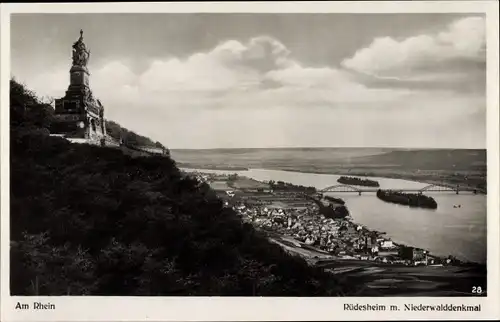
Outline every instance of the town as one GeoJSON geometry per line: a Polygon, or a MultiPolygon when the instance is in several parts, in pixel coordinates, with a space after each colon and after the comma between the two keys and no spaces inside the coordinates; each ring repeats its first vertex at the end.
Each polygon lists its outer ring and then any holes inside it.
{"type": "Polygon", "coordinates": [[[334,210],[344,206],[341,199],[325,196],[316,192],[314,187],[304,187],[278,181],[262,182],[235,174],[219,174],[200,172],[190,172],[190,176],[195,176],[198,181],[207,183],[213,188],[226,207],[230,207],[241,217],[244,222],[250,223],[259,230],[266,232],[270,240],[278,244],[291,253],[301,256],[311,265],[322,266],[336,260],[359,260],[382,264],[413,266],[424,265],[432,265],[436,266],[461,264],[458,260],[450,256],[445,258],[432,255],[426,250],[395,243],[384,232],[374,231],[354,222],[347,210],[347,216],[331,216],[327,213],[323,212],[321,208],[330,208],[334,210]]]}

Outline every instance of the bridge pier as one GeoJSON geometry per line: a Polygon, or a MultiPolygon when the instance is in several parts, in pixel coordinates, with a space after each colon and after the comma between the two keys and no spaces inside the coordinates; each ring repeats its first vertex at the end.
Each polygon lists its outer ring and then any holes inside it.
{"type": "Polygon", "coordinates": [[[457,188],[456,192],[457,196],[459,194],[459,190],[457,188]]]}
{"type": "Polygon", "coordinates": [[[362,192],[361,191],[358,192],[359,194],[360,197],[362,194],[362,192]]]}

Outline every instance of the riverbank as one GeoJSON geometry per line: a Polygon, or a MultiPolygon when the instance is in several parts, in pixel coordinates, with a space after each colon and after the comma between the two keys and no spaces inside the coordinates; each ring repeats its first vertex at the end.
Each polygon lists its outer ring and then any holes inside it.
{"type": "Polygon", "coordinates": [[[377,170],[379,171],[371,169],[370,171],[351,170],[347,171],[343,170],[314,170],[298,168],[277,167],[275,168],[265,168],[269,170],[278,170],[290,172],[294,172],[316,174],[321,174],[345,176],[346,175],[361,177],[386,178],[389,179],[398,179],[412,181],[421,183],[438,185],[443,184],[453,186],[460,185],[479,189],[479,191],[486,190],[486,175],[484,179],[471,181],[465,176],[456,176],[451,173],[441,173],[437,175],[433,173],[427,173],[423,171],[416,173],[412,171],[395,170],[399,173],[389,173],[387,168],[377,170]],[[438,180],[432,179],[437,176],[441,179],[438,180]]]}
{"type": "MultiPolygon", "coordinates": [[[[353,166],[347,170],[345,167],[334,167],[326,169],[318,169],[314,167],[308,166],[293,167],[276,165],[277,166],[262,166],[254,169],[273,170],[277,170],[289,172],[296,172],[310,174],[319,174],[345,176],[366,177],[396,179],[412,181],[427,184],[456,186],[457,185],[480,189],[479,192],[487,191],[486,186],[486,172],[476,171],[466,172],[462,171],[458,174],[450,170],[422,170],[395,168],[391,165],[382,167],[375,166],[367,168],[353,166]]],[[[235,171],[247,171],[251,169],[247,167],[220,165],[201,165],[197,163],[179,163],[179,167],[186,168],[212,170],[235,171]]]]}
{"type": "Polygon", "coordinates": [[[223,165],[207,165],[193,164],[189,163],[177,162],[177,166],[180,168],[193,168],[209,170],[213,170],[232,171],[246,171],[250,169],[246,167],[237,166],[223,165]]]}
{"type": "MultiPolygon", "coordinates": [[[[240,214],[244,220],[258,227],[268,230],[275,230],[281,233],[291,235],[298,240],[331,252],[335,250],[342,256],[354,256],[359,259],[366,258],[376,259],[378,250],[372,251],[370,247],[384,246],[378,260],[402,264],[406,259],[414,259],[419,266],[425,257],[434,259],[434,263],[445,263],[449,252],[440,252],[440,257],[434,256],[422,249],[414,248],[408,250],[416,255],[407,255],[405,260],[398,259],[399,255],[398,249],[414,244],[398,237],[397,244],[380,232],[357,223],[350,217],[346,220],[324,217],[310,200],[306,200],[304,194],[288,191],[250,191],[246,189],[234,189],[229,196],[226,190],[221,188],[221,181],[233,176],[228,172],[215,172],[196,175],[201,179],[209,181],[214,188],[219,190],[221,197],[240,214]]],[[[269,175],[255,177],[251,175],[252,179],[263,184],[269,183],[269,175]]],[[[390,207],[398,211],[398,214],[405,209],[390,207]]],[[[240,180],[245,176],[245,172],[239,174],[240,180]]],[[[375,203],[383,208],[383,203],[379,201],[375,203]]],[[[190,169],[202,173],[203,169],[190,169]]],[[[269,172],[259,170],[264,174],[269,172]]],[[[361,199],[354,198],[353,202],[361,199]]],[[[398,220],[394,216],[392,220],[398,220]]]]}
{"type": "MultiPolygon", "coordinates": [[[[341,197],[347,204],[353,220],[373,229],[386,232],[397,243],[417,246],[426,249],[439,256],[451,255],[466,262],[486,263],[486,196],[469,193],[458,194],[443,192],[431,193],[440,206],[436,209],[412,208],[383,202],[377,199],[375,194],[366,193],[362,196],[352,193],[337,193],[333,192],[324,195],[341,197]],[[458,204],[463,206],[459,209],[453,206],[458,204]]],[[[246,176],[259,181],[268,182],[273,179],[300,185],[322,188],[335,185],[338,176],[332,175],[303,173],[275,170],[250,169],[249,171],[236,172],[240,176],[246,176]]],[[[297,207],[305,205],[302,197],[290,198],[285,194],[279,197],[271,194],[247,193],[242,196],[257,205],[266,205],[275,209],[280,208],[292,207],[292,201],[297,207]]],[[[421,189],[428,184],[411,181],[379,178],[369,178],[380,182],[382,189],[421,189]]],[[[204,171],[208,173],[227,176],[235,172],[229,171],[193,169],[185,169],[190,172],[204,171]]],[[[228,198],[229,203],[234,199],[228,198]]],[[[236,196],[240,193],[235,190],[236,196]]]]}
{"type": "Polygon", "coordinates": [[[289,237],[279,235],[272,232],[267,232],[270,241],[279,245],[289,253],[303,258],[311,265],[322,268],[331,274],[353,283],[360,283],[365,286],[357,296],[458,296],[464,296],[471,295],[474,288],[481,284],[483,290],[475,296],[487,296],[486,265],[470,265],[466,266],[446,265],[411,266],[364,260],[352,259],[344,259],[303,244],[289,237]]]}

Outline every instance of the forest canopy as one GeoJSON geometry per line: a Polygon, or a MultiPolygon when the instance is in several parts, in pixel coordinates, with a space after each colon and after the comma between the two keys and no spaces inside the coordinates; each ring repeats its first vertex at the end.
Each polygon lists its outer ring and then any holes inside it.
{"type": "Polygon", "coordinates": [[[51,116],[50,107],[38,100],[35,94],[13,80],[10,84],[11,140],[10,180],[11,278],[11,295],[114,295],[121,296],[144,295],[215,295],[332,296],[360,291],[354,283],[340,280],[318,268],[311,267],[302,259],[290,255],[249,224],[244,224],[231,208],[225,208],[209,186],[183,174],[169,156],[132,157],[125,155],[118,149],[81,144],[73,144],[61,138],[50,136],[46,128],[51,116]]]}

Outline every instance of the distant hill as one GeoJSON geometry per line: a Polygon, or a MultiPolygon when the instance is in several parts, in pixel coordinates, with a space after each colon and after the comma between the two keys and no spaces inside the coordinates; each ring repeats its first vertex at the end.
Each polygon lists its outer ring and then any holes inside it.
{"type": "Polygon", "coordinates": [[[322,148],[298,149],[290,148],[286,149],[279,148],[275,149],[220,149],[198,150],[183,150],[175,149],[170,152],[180,162],[186,165],[203,167],[208,165],[229,166],[253,168],[286,169],[298,169],[302,171],[327,171],[338,168],[388,168],[413,170],[466,171],[486,171],[486,150],[444,149],[392,149],[370,148],[322,148]]]}
{"type": "Polygon", "coordinates": [[[416,149],[356,148],[279,148],[275,149],[243,149],[171,150],[172,155],[178,162],[179,166],[188,168],[231,169],[258,168],[304,172],[358,176],[382,177],[411,180],[432,183],[460,184],[486,190],[486,179],[487,165],[486,150],[446,149],[416,149]]]}
{"type": "Polygon", "coordinates": [[[427,149],[425,150],[415,150],[393,151],[386,153],[376,155],[357,157],[350,160],[353,164],[389,164],[411,169],[440,170],[486,170],[486,150],[446,149],[427,149]]]}
{"type": "Polygon", "coordinates": [[[374,155],[385,153],[392,150],[366,148],[275,148],[261,149],[258,148],[254,149],[203,149],[198,150],[176,149],[171,150],[172,155],[178,162],[183,164],[202,167],[207,165],[255,168],[279,168],[283,166],[289,167],[326,166],[334,164],[341,164],[350,158],[374,155]]]}

